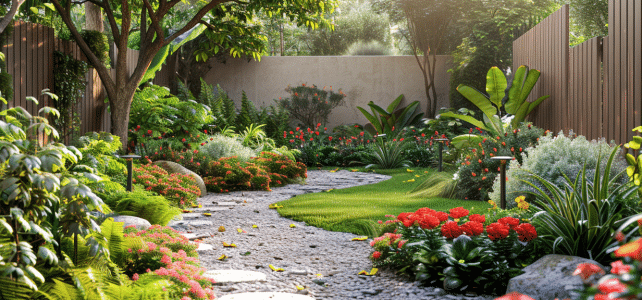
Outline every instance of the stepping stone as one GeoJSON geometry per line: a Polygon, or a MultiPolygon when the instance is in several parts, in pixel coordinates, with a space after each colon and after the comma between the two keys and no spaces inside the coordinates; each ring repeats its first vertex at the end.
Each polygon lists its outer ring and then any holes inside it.
{"type": "Polygon", "coordinates": [[[208,234],[200,234],[186,233],[181,234],[189,240],[202,239],[210,237],[210,235],[208,234]]]}
{"type": "Polygon", "coordinates": [[[190,225],[195,227],[206,226],[213,226],[213,222],[212,221],[192,220],[184,220],[182,221],[178,221],[172,222],[168,225],[171,226],[175,226],[190,225]]]}
{"type": "Polygon", "coordinates": [[[214,202],[216,203],[220,206],[235,206],[238,204],[235,202],[214,202]]]}
{"type": "Polygon", "coordinates": [[[229,207],[211,206],[206,206],[208,207],[194,208],[193,211],[196,212],[208,212],[227,211],[232,208],[234,207],[229,207]]]}
{"type": "MultiPolygon", "coordinates": [[[[262,281],[266,281],[267,276],[263,273],[254,271],[234,270],[211,270],[204,273],[202,277],[210,278],[216,281],[216,283],[230,283],[245,282],[262,281]]],[[[238,299],[244,299],[243,297],[238,299]]],[[[251,297],[246,299],[252,299],[251,297]]]]}
{"type": "Polygon", "coordinates": [[[220,297],[219,300],[314,300],[314,298],[307,296],[290,293],[270,292],[249,292],[247,293],[231,294],[220,297]]]}
{"type": "Polygon", "coordinates": [[[199,252],[207,251],[212,250],[214,249],[212,245],[204,243],[200,243],[198,248],[196,250],[199,252]]]}

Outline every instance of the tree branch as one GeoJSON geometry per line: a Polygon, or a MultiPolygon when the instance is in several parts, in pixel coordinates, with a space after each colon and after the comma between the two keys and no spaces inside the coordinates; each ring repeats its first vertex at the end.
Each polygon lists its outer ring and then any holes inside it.
{"type": "MultiPolygon", "coordinates": [[[[205,14],[206,14],[212,9],[218,5],[226,1],[224,0],[213,0],[205,6],[199,10],[197,14],[181,29],[175,33],[170,36],[164,41],[163,46],[168,44],[179,36],[181,35],[198,24],[205,14]]],[[[181,1],[179,0],[173,0],[171,3],[181,1]]]]}
{"type": "Polygon", "coordinates": [[[23,4],[25,0],[12,0],[11,3],[11,7],[7,14],[1,19],[0,20],[0,33],[2,33],[10,23],[15,15],[19,7],[23,4]]]}
{"type": "MultiPolygon", "coordinates": [[[[164,33],[161,28],[160,26],[160,22],[158,17],[154,12],[153,8],[149,2],[148,0],[143,0],[144,5],[148,11],[149,18],[151,19],[151,23],[156,33],[157,38],[162,42],[164,38],[164,33]]],[[[160,15],[164,17],[164,14],[160,15]]],[[[160,12],[160,7],[159,10],[160,12]]]]}

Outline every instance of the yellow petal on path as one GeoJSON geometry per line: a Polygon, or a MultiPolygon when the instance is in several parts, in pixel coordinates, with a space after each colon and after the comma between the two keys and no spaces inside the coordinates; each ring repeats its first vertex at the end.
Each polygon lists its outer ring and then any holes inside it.
{"type": "Polygon", "coordinates": [[[193,204],[192,207],[195,208],[199,207],[199,205],[197,204],[193,204]]]}
{"type": "Polygon", "coordinates": [[[258,228],[258,226],[256,225],[252,225],[252,228],[258,228]]]}
{"type": "Polygon", "coordinates": [[[367,272],[364,270],[361,271],[357,274],[360,275],[369,275],[368,272],[367,272]]]}
{"type": "Polygon", "coordinates": [[[305,289],[305,287],[298,285],[296,286],[297,290],[301,291],[301,290],[305,289]]]}
{"type": "Polygon", "coordinates": [[[276,272],[283,272],[284,270],[283,268],[279,268],[274,266],[271,264],[269,264],[269,268],[276,272]]]}
{"type": "Polygon", "coordinates": [[[335,169],[328,171],[332,173],[333,173],[339,170],[339,168],[335,168],[335,169]]]}
{"type": "Polygon", "coordinates": [[[355,241],[363,241],[367,239],[369,237],[365,236],[361,236],[353,238],[350,240],[355,241]]]}
{"type": "Polygon", "coordinates": [[[230,244],[226,242],[222,242],[223,246],[226,247],[235,247],[237,246],[233,243],[230,244]]]}
{"type": "Polygon", "coordinates": [[[351,172],[356,172],[359,170],[357,169],[351,169],[351,172]]]}
{"type": "Polygon", "coordinates": [[[290,228],[294,228],[297,226],[294,224],[290,224],[290,228]]]}
{"type": "Polygon", "coordinates": [[[376,268],[372,268],[370,272],[365,272],[367,271],[363,270],[362,271],[357,274],[359,275],[364,275],[371,276],[375,275],[378,271],[378,269],[376,268]]]}
{"type": "Polygon", "coordinates": [[[246,233],[248,232],[240,228],[239,228],[236,230],[240,233],[246,233]]]}
{"type": "Polygon", "coordinates": [[[204,216],[211,216],[211,213],[203,213],[204,216]]]}
{"type": "Polygon", "coordinates": [[[198,208],[202,208],[202,204],[199,203],[198,206],[198,208]]]}
{"type": "Polygon", "coordinates": [[[270,204],[269,207],[271,209],[276,209],[284,207],[276,204],[270,204]]]}
{"type": "Polygon", "coordinates": [[[224,254],[222,255],[218,258],[216,259],[220,260],[224,260],[228,258],[228,256],[224,254]]]}
{"type": "Polygon", "coordinates": [[[315,275],[317,276],[315,277],[319,278],[322,278],[324,276],[320,273],[315,275]]]}

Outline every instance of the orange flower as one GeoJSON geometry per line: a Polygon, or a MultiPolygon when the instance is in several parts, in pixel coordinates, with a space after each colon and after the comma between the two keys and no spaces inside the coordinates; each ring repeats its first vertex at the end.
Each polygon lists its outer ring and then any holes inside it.
{"type": "Polygon", "coordinates": [[[638,240],[632,242],[624,245],[617,249],[615,252],[616,257],[630,257],[638,261],[642,261],[642,239],[638,239],[638,240]]]}

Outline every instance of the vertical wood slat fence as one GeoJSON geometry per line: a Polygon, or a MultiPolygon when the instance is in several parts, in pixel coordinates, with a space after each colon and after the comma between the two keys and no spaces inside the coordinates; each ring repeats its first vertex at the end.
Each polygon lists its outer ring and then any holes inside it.
{"type": "Polygon", "coordinates": [[[568,5],[564,6],[513,43],[513,68],[523,65],[542,71],[541,76],[529,99],[530,102],[542,95],[552,95],[529,118],[537,125],[555,132],[572,130],[591,139],[604,137],[608,141],[613,140],[617,143],[625,143],[630,140],[633,134],[631,129],[642,124],[640,113],[642,102],[642,2],[638,0],[609,0],[609,36],[594,38],[572,48],[568,46],[569,29],[568,24],[568,5]]]}
{"type": "MultiPolygon", "coordinates": [[[[7,99],[9,107],[22,106],[30,113],[35,115],[42,106],[54,106],[53,100],[40,94],[43,89],[49,89],[55,93],[53,86],[54,63],[53,52],[58,51],[65,53],[78,60],[87,61],[85,56],[75,42],[61,40],[55,37],[53,29],[39,24],[17,21],[14,25],[13,36],[9,38],[5,46],[0,49],[5,55],[5,61],[7,65],[7,72],[12,75],[14,91],[13,99],[7,99]],[[27,96],[34,96],[40,103],[36,106],[32,101],[26,101],[27,96]]],[[[86,89],[84,95],[78,102],[77,111],[81,120],[80,134],[93,131],[111,131],[111,121],[108,106],[104,101],[107,96],[101,81],[95,69],[90,68],[86,75],[86,89]]],[[[128,49],[128,73],[131,75],[137,63],[139,51],[128,49]]],[[[115,70],[111,69],[111,76],[115,79],[115,70]]],[[[114,54],[118,52],[113,45],[112,46],[114,54]]],[[[64,142],[70,142],[67,138],[64,142]]]]}

